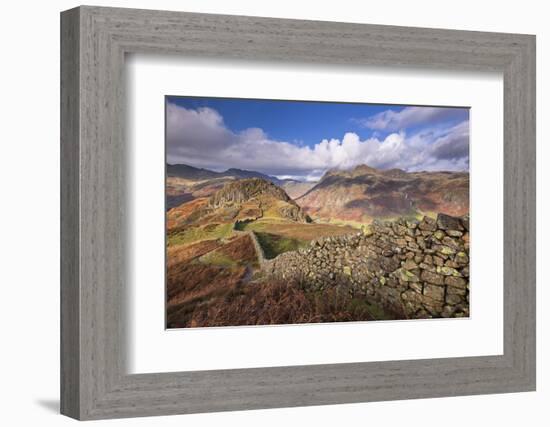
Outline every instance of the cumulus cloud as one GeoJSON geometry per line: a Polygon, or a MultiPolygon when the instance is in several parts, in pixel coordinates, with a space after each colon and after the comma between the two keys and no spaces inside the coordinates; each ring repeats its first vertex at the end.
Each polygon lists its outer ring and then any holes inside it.
{"type": "Polygon", "coordinates": [[[382,169],[399,168],[410,171],[421,170],[466,170],[468,166],[468,120],[448,129],[429,130],[408,137],[404,131],[390,133],[384,138],[372,137],[363,140],[354,132],[345,133],[341,139],[325,139],[312,146],[275,140],[258,128],[251,128],[238,132],[231,131],[225,124],[222,115],[210,108],[189,109],[172,103],[167,103],[167,161],[172,164],[183,163],[219,171],[231,168],[254,170],[271,175],[311,181],[318,180],[326,170],[334,168],[347,169],[363,164],[382,169]]]}
{"type": "Polygon", "coordinates": [[[461,108],[427,107],[407,107],[399,111],[392,110],[390,109],[379,113],[365,119],[356,120],[364,127],[375,130],[394,131],[409,128],[421,124],[429,124],[439,122],[458,120],[464,120],[466,111],[465,109],[461,108]]]}

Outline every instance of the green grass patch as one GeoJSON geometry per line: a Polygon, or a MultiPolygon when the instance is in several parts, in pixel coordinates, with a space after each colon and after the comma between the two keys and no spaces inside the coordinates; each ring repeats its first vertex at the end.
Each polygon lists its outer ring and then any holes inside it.
{"type": "Polygon", "coordinates": [[[189,228],[183,231],[179,231],[168,236],[168,245],[188,244],[204,240],[212,240],[226,238],[231,235],[233,228],[233,223],[226,223],[224,224],[209,224],[205,226],[189,228]]]}
{"type": "Polygon", "coordinates": [[[309,242],[301,240],[263,232],[257,232],[255,233],[267,259],[272,259],[283,252],[294,251],[306,246],[309,242]]]}
{"type": "Polygon", "coordinates": [[[284,220],[287,218],[282,217],[280,210],[283,207],[288,204],[285,202],[275,202],[267,208],[268,209],[263,210],[263,214],[262,217],[266,219],[277,220],[284,220]]]}
{"type": "Polygon", "coordinates": [[[279,224],[285,225],[289,223],[289,221],[273,218],[267,219],[263,218],[258,220],[252,221],[247,221],[239,222],[237,228],[239,230],[247,231],[264,232],[271,230],[279,224]]]}
{"type": "Polygon", "coordinates": [[[249,227],[250,223],[251,223],[255,220],[249,219],[246,219],[242,220],[236,221],[234,228],[236,230],[243,231],[249,227]]]}

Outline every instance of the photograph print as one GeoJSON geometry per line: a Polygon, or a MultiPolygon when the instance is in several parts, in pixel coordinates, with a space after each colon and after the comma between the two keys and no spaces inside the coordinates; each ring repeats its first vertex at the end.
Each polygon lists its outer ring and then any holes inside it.
{"type": "Polygon", "coordinates": [[[176,96],[165,96],[166,186],[166,328],[182,328],[470,317],[469,300],[469,152],[470,136],[469,107],[452,107],[176,96]]]}

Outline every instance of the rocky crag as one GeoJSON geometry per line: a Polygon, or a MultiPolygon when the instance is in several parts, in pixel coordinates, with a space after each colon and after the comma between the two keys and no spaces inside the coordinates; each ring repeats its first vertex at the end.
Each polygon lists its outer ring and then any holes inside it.
{"type": "Polygon", "coordinates": [[[309,247],[297,251],[284,253],[272,260],[262,262],[262,270],[266,275],[286,280],[298,280],[306,290],[322,290],[332,286],[344,292],[365,294],[400,318],[469,317],[469,220],[467,216],[461,218],[440,214],[436,219],[425,217],[420,221],[402,219],[391,222],[374,222],[360,233],[312,241],[309,247]]]}
{"type": "Polygon", "coordinates": [[[209,200],[209,204],[214,207],[219,207],[231,203],[244,203],[259,196],[265,196],[267,195],[286,202],[292,202],[292,200],[282,189],[271,182],[260,178],[251,178],[234,181],[234,182],[226,183],[223,188],[215,193],[209,200]]]}
{"type": "Polygon", "coordinates": [[[316,185],[296,200],[305,212],[315,218],[349,220],[360,222],[368,222],[375,218],[413,217],[422,213],[442,213],[460,217],[469,211],[469,174],[464,172],[408,172],[398,169],[381,170],[364,165],[360,165],[350,170],[329,170],[316,185]]]}
{"type": "Polygon", "coordinates": [[[308,222],[311,220],[296,203],[293,199],[291,199],[283,189],[271,182],[261,178],[250,178],[239,180],[225,184],[222,189],[211,196],[208,203],[209,207],[215,209],[228,206],[248,204],[256,202],[258,207],[263,211],[273,209],[277,212],[277,216],[297,222],[308,222]]]}

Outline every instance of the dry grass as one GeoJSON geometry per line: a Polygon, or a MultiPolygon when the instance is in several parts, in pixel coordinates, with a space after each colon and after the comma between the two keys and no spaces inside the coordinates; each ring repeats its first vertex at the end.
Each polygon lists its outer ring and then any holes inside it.
{"type": "Polygon", "coordinates": [[[236,267],[228,268],[200,263],[181,263],[168,270],[167,277],[167,307],[170,315],[171,308],[181,304],[190,304],[194,305],[204,299],[214,297],[218,294],[223,294],[229,291],[237,285],[243,277],[246,271],[245,267],[236,267]]]}
{"type": "Polygon", "coordinates": [[[188,218],[195,212],[206,206],[208,201],[205,197],[201,199],[197,199],[184,203],[177,207],[170,209],[167,213],[167,225],[167,231],[170,231],[180,226],[185,223],[188,218]]]}
{"type": "Polygon", "coordinates": [[[217,249],[210,252],[200,258],[200,262],[208,264],[229,267],[240,265],[242,266],[257,267],[257,256],[254,245],[251,239],[247,234],[243,236],[235,237],[228,243],[223,245],[217,249]]]}
{"type": "Polygon", "coordinates": [[[177,245],[189,244],[202,241],[228,238],[232,233],[233,227],[233,223],[221,223],[219,224],[214,223],[203,226],[196,226],[177,229],[168,234],[168,246],[177,245]]]}
{"type": "Polygon", "coordinates": [[[267,282],[263,281],[230,286],[225,288],[227,292],[212,292],[209,297],[193,304],[184,304],[172,305],[168,312],[168,327],[190,327],[256,325],[291,324],[375,320],[373,313],[373,306],[365,303],[336,288],[316,293],[303,291],[297,283],[293,283],[273,281],[267,282]]]}
{"type": "Polygon", "coordinates": [[[216,251],[243,265],[249,265],[257,263],[257,256],[255,248],[251,239],[247,234],[233,239],[216,251]]]}
{"type": "Polygon", "coordinates": [[[216,249],[222,245],[216,240],[207,240],[189,245],[175,245],[167,247],[167,268],[169,269],[178,264],[190,261],[216,249]]]}

